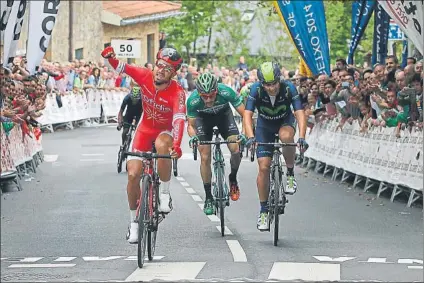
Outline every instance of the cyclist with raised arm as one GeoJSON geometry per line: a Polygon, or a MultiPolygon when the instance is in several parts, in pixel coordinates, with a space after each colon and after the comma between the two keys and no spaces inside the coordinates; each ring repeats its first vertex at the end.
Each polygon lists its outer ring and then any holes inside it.
{"type": "MultiPolygon", "coordinates": [[[[229,87],[218,82],[216,77],[209,73],[203,73],[196,81],[196,88],[187,100],[187,111],[188,125],[187,129],[188,133],[191,138],[189,143],[192,148],[193,143],[199,141],[208,141],[212,140],[213,134],[213,127],[217,126],[220,134],[225,140],[234,141],[243,138],[240,134],[231,109],[230,104],[235,108],[238,113],[242,116],[245,108],[240,97],[238,97],[235,91],[229,87]]],[[[213,197],[211,191],[211,181],[212,177],[211,164],[211,145],[199,145],[198,148],[201,158],[200,170],[206,196],[204,206],[204,214],[209,215],[214,214],[213,197]]],[[[230,196],[233,201],[238,201],[240,192],[237,180],[237,174],[241,161],[238,143],[228,144],[231,155],[230,161],[231,167],[231,173],[229,174],[230,196]]],[[[244,139],[239,142],[245,142],[244,139]]]]}
{"type": "MultiPolygon", "coordinates": [[[[142,101],[143,113],[141,120],[136,129],[135,134],[130,146],[132,151],[139,152],[152,151],[153,142],[158,154],[170,154],[175,158],[180,158],[182,154],[180,147],[183,135],[186,109],[185,102],[185,92],[178,82],[172,79],[181,66],[183,60],[175,48],[163,48],[157,53],[155,67],[153,71],[147,68],[129,65],[116,59],[113,47],[107,47],[102,52],[102,56],[108,59],[109,64],[119,73],[126,72],[140,87],[142,101]]],[[[138,225],[135,221],[136,217],[137,202],[140,198],[140,181],[143,168],[142,160],[137,157],[128,156],[127,161],[128,182],[127,189],[131,220],[127,236],[128,243],[137,243],[138,225]]],[[[172,163],[171,159],[159,159],[157,165],[160,182],[159,192],[159,210],[163,213],[169,213],[172,209],[171,197],[169,191],[172,163]]]]}
{"type": "Polygon", "coordinates": [[[142,107],[140,87],[135,84],[132,88],[130,93],[125,96],[122,102],[118,116],[118,126],[117,128],[119,132],[123,127],[122,140],[122,146],[123,146],[126,138],[127,132],[128,134],[130,128],[129,124],[132,124],[134,118],[137,125],[139,121],[143,112],[142,107]],[[122,113],[126,110],[125,115],[122,113]],[[127,123],[126,125],[123,122],[127,123]]]}
{"type": "MultiPolygon", "coordinates": [[[[295,87],[292,83],[281,78],[281,72],[279,67],[276,63],[270,62],[264,62],[258,70],[258,77],[259,81],[253,84],[247,99],[246,109],[243,117],[246,135],[248,139],[246,146],[249,147],[256,142],[273,143],[275,134],[278,134],[282,143],[293,143],[296,129],[296,121],[297,119],[299,130],[299,138],[297,142],[302,153],[308,146],[305,140],[307,122],[305,117],[300,98],[295,87]],[[256,108],[258,112],[256,131],[254,135],[253,131],[253,125],[252,118],[256,108]],[[294,116],[291,108],[293,106],[294,116]]],[[[257,179],[257,184],[260,203],[260,213],[257,222],[257,228],[261,231],[267,231],[269,227],[268,215],[269,209],[268,205],[270,172],[273,150],[273,146],[261,146],[257,147],[256,152],[259,168],[257,179]]],[[[285,194],[294,194],[297,189],[297,183],[294,174],[294,170],[296,147],[284,147],[283,154],[287,169],[287,184],[285,187],[285,194]]]]}

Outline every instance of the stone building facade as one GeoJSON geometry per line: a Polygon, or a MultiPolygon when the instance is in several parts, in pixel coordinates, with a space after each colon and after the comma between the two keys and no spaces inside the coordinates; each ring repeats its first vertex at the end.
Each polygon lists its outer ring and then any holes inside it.
{"type": "MultiPolygon", "coordinates": [[[[61,1],[55,25],[45,57],[49,61],[65,62],[75,59],[83,59],[87,62],[103,60],[99,53],[115,39],[132,39],[141,41],[141,51],[140,58],[127,60],[139,65],[154,61],[154,57],[159,48],[159,24],[161,20],[181,14],[180,13],[181,4],[165,1],[71,1],[61,1]],[[69,20],[72,12],[72,21],[69,20]]],[[[18,47],[18,55],[24,55],[26,50],[26,43],[28,35],[28,11],[26,12],[18,47]]]]}

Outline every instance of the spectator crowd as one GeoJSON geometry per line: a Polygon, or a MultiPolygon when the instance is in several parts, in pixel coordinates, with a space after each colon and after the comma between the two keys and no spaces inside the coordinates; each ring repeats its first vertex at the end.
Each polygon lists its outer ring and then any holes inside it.
{"type": "MultiPolygon", "coordinates": [[[[301,96],[311,130],[316,123],[321,123],[328,119],[339,119],[339,130],[347,123],[359,122],[362,132],[366,132],[370,127],[395,127],[399,137],[402,128],[416,126],[422,129],[423,115],[422,107],[423,101],[423,60],[418,61],[414,58],[409,58],[405,68],[401,68],[396,57],[388,56],[384,64],[377,64],[371,68],[360,68],[347,65],[345,59],[338,59],[330,74],[311,77],[305,77],[293,71],[286,70],[282,64],[282,73],[284,78],[293,82],[301,96]]],[[[1,109],[0,118],[6,133],[16,122],[24,127],[37,126],[36,119],[41,116],[41,112],[45,107],[46,96],[55,97],[60,109],[61,105],[61,97],[65,95],[76,95],[90,88],[110,90],[130,91],[132,79],[125,74],[118,74],[102,61],[95,62],[80,60],[64,63],[43,61],[35,75],[29,75],[25,65],[26,61],[24,57],[16,57],[13,63],[1,68],[1,109]]],[[[209,72],[218,77],[218,81],[229,86],[239,93],[244,85],[257,81],[257,69],[248,67],[243,56],[236,67],[230,68],[208,64],[202,68],[184,64],[175,77],[189,94],[195,89],[195,80],[202,73],[209,72]]],[[[145,63],[145,67],[153,69],[153,63],[145,63]]]]}

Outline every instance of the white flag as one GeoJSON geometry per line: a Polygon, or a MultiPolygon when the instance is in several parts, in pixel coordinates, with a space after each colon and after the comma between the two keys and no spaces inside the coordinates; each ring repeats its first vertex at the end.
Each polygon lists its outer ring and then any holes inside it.
{"type": "Polygon", "coordinates": [[[12,0],[9,0],[5,1],[0,1],[2,2],[0,6],[0,41],[3,42],[4,42],[4,34],[6,27],[8,23],[9,17],[11,13],[14,2],[20,2],[18,1],[12,0]]]}
{"type": "Polygon", "coordinates": [[[30,74],[34,74],[37,65],[41,62],[48,47],[52,32],[54,27],[60,4],[60,0],[45,0],[43,1],[31,1],[30,7],[28,40],[27,53],[27,68],[30,74]]]}
{"type": "Polygon", "coordinates": [[[14,1],[8,21],[4,34],[4,48],[3,61],[5,65],[9,63],[9,58],[14,57],[16,52],[17,44],[19,40],[24,16],[26,10],[27,0],[22,0],[20,1],[14,1]]]}
{"type": "Polygon", "coordinates": [[[402,1],[396,0],[379,0],[378,2],[389,15],[413,43],[422,55],[423,53],[423,17],[424,1],[422,0],[417,1],[417,0],[402,1]]]}

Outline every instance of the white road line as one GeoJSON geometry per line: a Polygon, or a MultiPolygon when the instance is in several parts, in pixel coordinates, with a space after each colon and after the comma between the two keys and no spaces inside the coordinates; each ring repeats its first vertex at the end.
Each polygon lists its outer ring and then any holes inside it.
{"type": "MultiPolygon", "coordinates": [[[[224,235],[233,235],[233,234],[226,225],[224,231],[224,235]]],[[[221,234],[221,226],[219,225],[215,227],[217,228],[217,229],[221,234]]]]}
{"type": "Polygon", "coordinates": [[[320,261],[335,262],[346,262],[344,261],[355,259],[355,257],[337,257],[333,258],[328,256],[312,256],[316,259],[320,261]]]}
{"type": "Polygon", "coordinates": [[[198,203],[199,208],[203,211],[204,205],[203,203],[198,203]]]}
{"type": "Polygon", "coordinates": [[[408,266],[408,269],[423,269],[423,266],[408,266]]]}
{"type": "Polygon", "coordinates": [[[182,186],[187,187],[191,186],[186,182],[180,182],[182,186]]]}
{"type": "Polygon", "coordinates": [[[285,280],[293,280],[316,281],[340,281],[340,264],[308,263],[282,262],[274,262],[270,273],[269,274],[268,279],[285,280]]]}
{"type": "MultiPolygon", "coordinates": [[[[137,256],[130,256],[126,258],[125,259],[125,260],[134,261],[138,260],[137,259],[137,256]]],[[[160,260],[164,258],[164,256],[153,256],[153,260],[160,260]]],[[[148,258],[146,255],[145,259],[148,260],[148,258]]]]}
{"type": "Polygon", "coordinates": [[[213,222],[218,222],[221,220],[215,215],[208,215],[208,218],[213,222]]]}
{"type": "Polygon", "coordinates": [[[181,182],[184,182],[186,180],[182,177],[176,177],[177,180],[181,182]]]}
{"type": "Polygon", "coordinates": [[[68,262],[73,260],[77,258],[75,257],[60,257],[55,260],[53,261],[58,262],[68,262]]]}
{"type": "Polygon", "coordinates": [[[245,253],[238,240],[226,240],[228,246],[233,256],[234,263],[235,262],[247,262],[247,258],[245,253]]]}
{"type": "Polygon", "coordinates": [[[123,256],[117,256],[101,257],[95,256],[91,256],[89,257],[83,257],[83,260],[86,261],[105,261],[119,259],[125,257],[123,256]]]}
{"type": "Polygon", "coordinates": [[[80,159],[81,162],[87,162],[100,161],[104,161],[104,159],[80,159]]]}
{"type": "Polygon", "coordinates": [[[124,281],[134,281],[138,282],[142,281],[161,280],[166,281],[187,280],[194,280],[201,271],[206,263],[207,262],[164,262],[154,263],[146,262],[142,269],[138,268],[130,275],[124,281]]]}
{"type": "Polygon", "coordinates": [[[44,155],[43,159],[45,163],[46,162],[53,162],[57,161],[58,157],[58,155],[44,155]]]}
{"type": "Polygon", "coordinates": [[[387,262],[386,260],[388,259],[384,258],[370,258],[366,261],[358,261],[361,263],[393,263],[391,262],[387,262]]]}
{"type": "Polygon", "coordinates": [[[73,267],[77,264],[13,264],[7,267],[10,268],[48,268],[69,267],[73,267]]]}
{"type": "Polygon", "coordinates": [[[187,193],[191,194],[195,194],[196,193],[193,188],[189,187],[185,187],[185,189],[187,192],[187,193]]]}
{"type": "Polygon", "coordinates": [[[85,154],[80,154],[83,156],[104,156],[104,153],[87,153],[85,154]]]}
{"type": "Polygon", "coordinates": [[[200,196],[196,195],[191,195],[191,197],[192,197],[194,201],[198,202],[202,202],[202,200],[200,196]]]}
{"type": "Polygon", "coordinates": [[[42,259],[44,257],[27,257],[29,258],[25,258],[19,261],[23,263],[36,262],[42,259]]]}
{"type": "Polygon", "coordinates": [[[414,264],[414,263],[423,265],[423,260],[415,259],[399,259],[398,262],[400,264],[414,264]]]}

